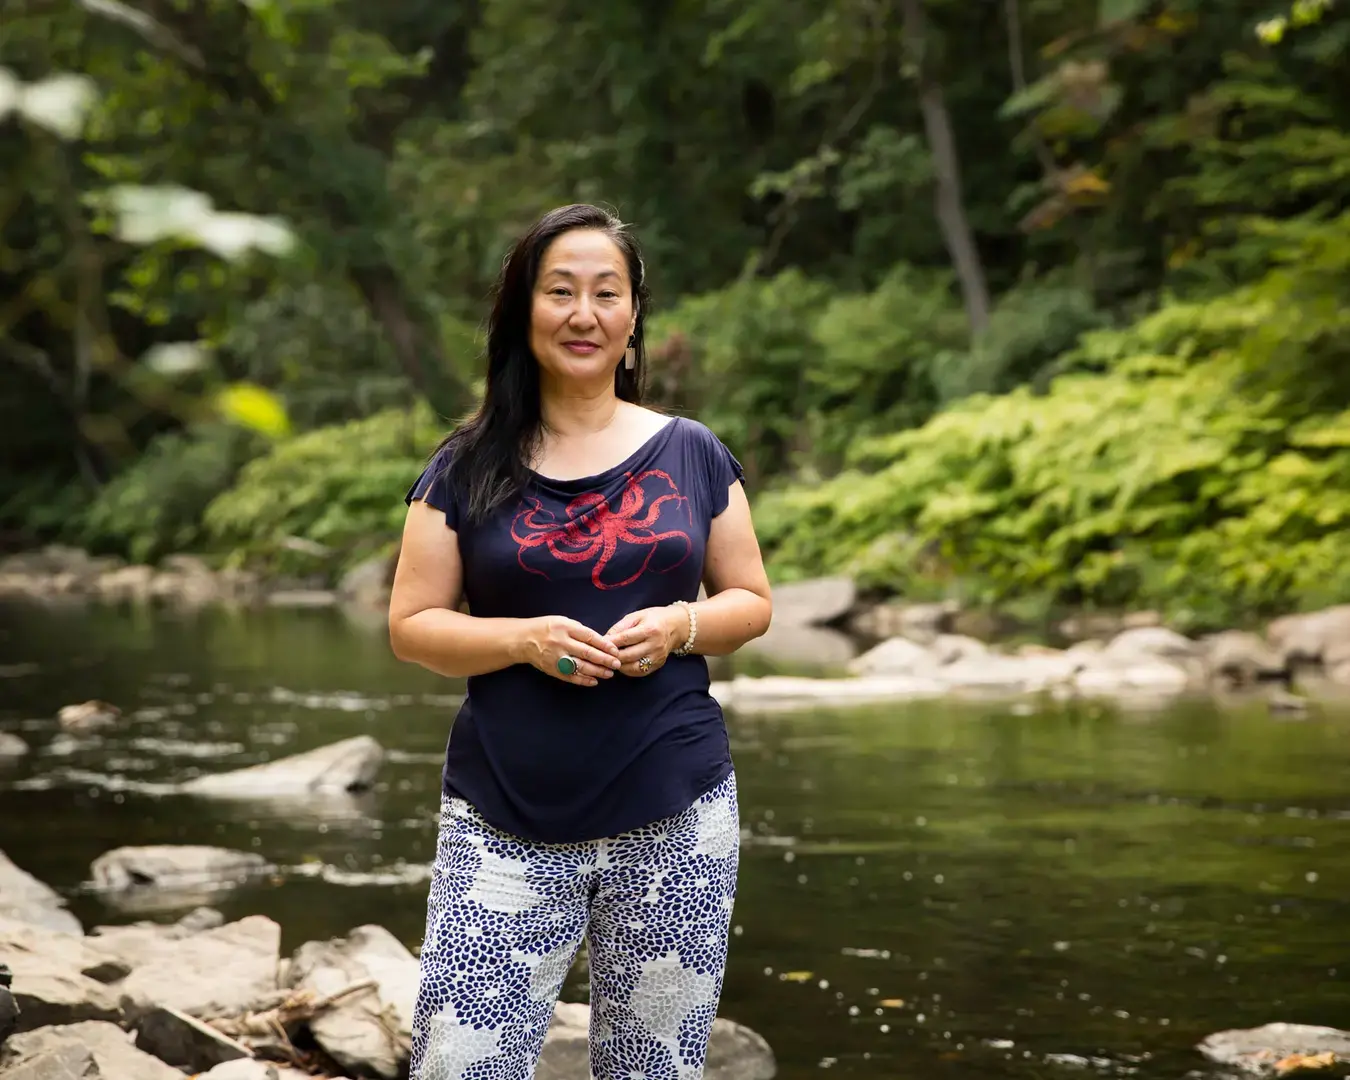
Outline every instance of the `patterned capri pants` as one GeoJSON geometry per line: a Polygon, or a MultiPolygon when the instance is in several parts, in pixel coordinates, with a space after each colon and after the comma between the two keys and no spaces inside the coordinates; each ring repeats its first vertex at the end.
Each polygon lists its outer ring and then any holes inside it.
{"type": "Polygon", "coordinates": [[[557,996],[584,937],[588,940],[592,1013],[589,1039],[592,1075],[599,1080],[700,1080],[722,986],[739,855],[739,822],[735,778],[733,774],[680,814],[610,839],[561,845],[527,842],[495,830],[463,799],[444,798],[420,967],[420,982],[413,1023],[411,1080],[528,1080],[533,1076],[557,996]]]}

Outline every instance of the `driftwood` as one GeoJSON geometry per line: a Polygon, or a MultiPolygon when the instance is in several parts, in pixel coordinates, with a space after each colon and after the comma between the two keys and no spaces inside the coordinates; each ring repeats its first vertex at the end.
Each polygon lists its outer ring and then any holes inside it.
{"type": "Polygon", "coordinates": [[[232,1038],[248,1041],[260,1040],[276,1050],[292,1064],[309,1067],[312,1056],[296,1048],[290,1037],[297,1027],[310,1021],[328,1009],[354,995],[377,989],[379,983],[373,978],[354,983],[336,992],[320,997],[311,990],[283,990],[275,992],[257,1003],[260,1007],[238,1015],[212,1017],[205,1021],[214,1029],[232,1038]]]}

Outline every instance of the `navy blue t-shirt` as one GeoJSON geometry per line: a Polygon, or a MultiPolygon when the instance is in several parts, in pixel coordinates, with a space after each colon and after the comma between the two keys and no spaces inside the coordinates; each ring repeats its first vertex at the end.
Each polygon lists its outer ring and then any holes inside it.
{"type": "MultiPolygon", "coordinates": [[[[444,792],[467,799],[492,826],[519,837],[552,844],[606,838],[681,812],[728,775],[732,767],[724,716],[709,690],[709,672],[703,656],[673,657],[647,677],[616,674],[593,687],[571,685],[524,664],[469,678],[467,696],[452,725],[443,774],[444,792]]],[[[446,473],[449,451],[438,454],[406,495],[443,511],[458,536],[466,596],[473,616],[495,618],[571,617],[602,634],[631,611],[698,597],[710,524],[728,506],[730,485],[744,479],[740,463],[712,432],[699,422],[675,417],[622,463],[591,477],[559,481],[534,474],[526,489],[478,523],[468,520],[466,492],[453,490],[446,473]]]]}

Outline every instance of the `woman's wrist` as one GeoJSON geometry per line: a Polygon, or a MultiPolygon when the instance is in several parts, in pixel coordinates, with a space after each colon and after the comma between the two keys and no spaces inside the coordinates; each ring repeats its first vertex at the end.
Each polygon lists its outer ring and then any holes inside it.
{"type": "Polygon", "coordinates": [[[669,654],[679,656],[687,655],[686,647],[692,645],[692,640],[696,633],[697,615],[691,603],[686,601],[677,601],[671,604],[673,632],[670,637],[669,654]]]}

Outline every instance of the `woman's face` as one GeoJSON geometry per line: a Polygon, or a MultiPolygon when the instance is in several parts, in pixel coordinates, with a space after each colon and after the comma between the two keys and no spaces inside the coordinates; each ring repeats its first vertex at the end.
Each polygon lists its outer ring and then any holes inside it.
{"type": "Polygon", "coordinates": [[[575,386],[612,380],[615,367],[621,361],[637,318],[624,254],[610,238],[599,230],[579,229],[561,234],[545,251],[534,288],[529,343],[546,379],[575,386]]]}

